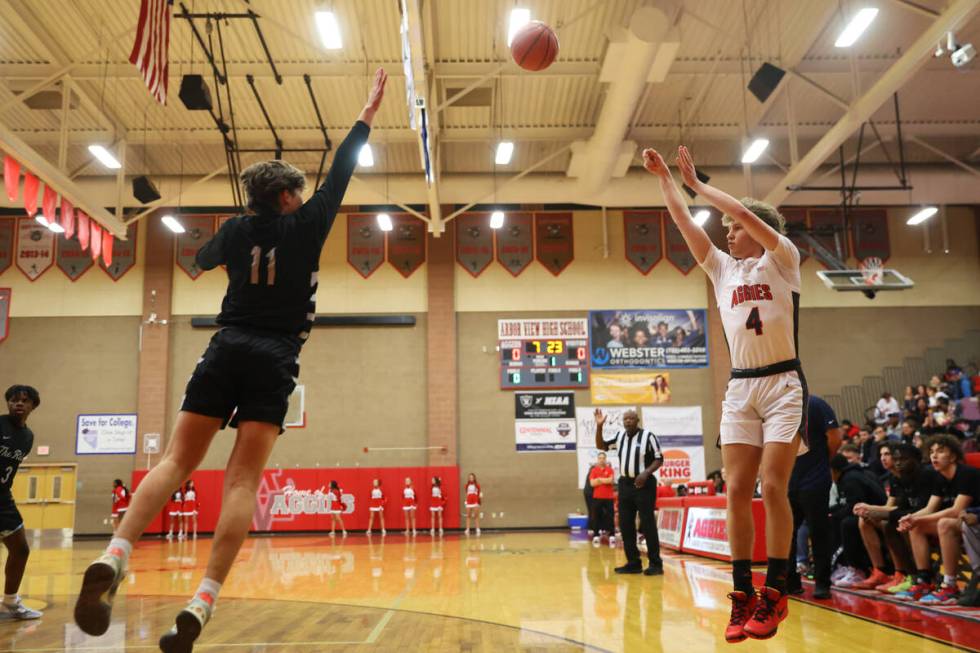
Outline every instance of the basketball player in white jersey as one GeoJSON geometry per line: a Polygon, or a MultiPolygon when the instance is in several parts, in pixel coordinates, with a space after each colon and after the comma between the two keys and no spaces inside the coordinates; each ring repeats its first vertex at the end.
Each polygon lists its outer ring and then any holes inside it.
{"type": "Polygon", "coordinates": [[[724,215],[729,253],[719,250],[693,220],[662,156],[653,149],[644,150],[644,167],[659,178],[666,205],[694,257],[712,281],[732,361],[732,373],[723,403],[720,429],[723,461],[728,477],[728,536],[734,567],[731,618],[725,639],[732,643],[751,637],[762,640],[773,636],[788,610],[785,583],[793,520],[788,499],[788,483],[800,445],[800,432],[805,433],[806,385],[798,357],[796,340],[800,285],[800,255],[794,244],[784,235],[786,221],[772,206],[749,198],[739,200],[698,180],[691,154],[682,145],[677,162],[684,182],[724,215]],[[756,478],[761,473],[765,509],[768,568],[765,586],[754,591],[750,566],[754,535],[751,505],[756,478]]]}

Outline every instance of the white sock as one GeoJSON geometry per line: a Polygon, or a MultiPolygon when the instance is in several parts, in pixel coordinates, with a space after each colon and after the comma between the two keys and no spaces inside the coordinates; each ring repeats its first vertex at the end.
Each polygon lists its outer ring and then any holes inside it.
{"type": "Polygon", "coordinates": [[[19,602],[19,597],[17,593],[12,594],[4,594],[3,603],[6,605],[15,605],[19,602]]]}
{"type": "Polygon", "coordinates": [[[132,543],[122,538],[117,537],[113,537],[110,542],[105,552],[109,553],[120,560],[124,568],[132,552],[132,543]]]}
{"type": "Polygon", "coordinates": [[[207,602],[213,607],[218,597],[222,584],[212,579],[205,577],[202,580],[195,594],[195,598],[200,597],[207,602]],[[201,596],[202,595],[210,595],[210,600],[201,596]]]}
{"type": "Polygon", "coordinates": [[[943,575],[943,584],[950,586],[955,586],[956,582],[956,577],[951,575],[943,575]]]}

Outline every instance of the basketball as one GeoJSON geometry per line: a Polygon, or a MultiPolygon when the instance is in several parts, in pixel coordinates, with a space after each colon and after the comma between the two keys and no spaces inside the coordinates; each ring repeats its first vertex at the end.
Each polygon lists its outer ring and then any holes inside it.
{"type": "Polygon", "coordinates": [[[511,44],[511,51],[514,61],[522,68],[529,71],[537,71],[544,70],[552,64],[558,55],[559,47],[558,39],[554,31],[547,25],[539,21],[531,21],[516,33],[511,44]]]}

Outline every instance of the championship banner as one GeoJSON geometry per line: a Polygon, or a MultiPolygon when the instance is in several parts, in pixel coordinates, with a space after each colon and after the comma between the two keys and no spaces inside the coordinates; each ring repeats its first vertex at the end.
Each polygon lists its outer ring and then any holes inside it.
{"type": "MultiPolygon", "coordinates": [[[[577,446],[578,488],[584,488],[589,468],[596,463],[599,451],[595,446],[596,425],[594,415],[595,407],[576,407],[577,446]]],[[[621,406],[617,407],[600,407],[606,419],[604,425],[604,434],[613,434],[623,429],[623,415],[630,410],[636,410],[635,406],[621,406]]],[[[618,455],[607,455],[607,460],[613,467],[616,478],[619,474],[619,464],[618,455]]]]}
{"type": "Polygon", "coordinates": [[[493,260],[493,230],[489,225],[489,213],[465,213],[455,218],[456,232],[456,260],[472,277],[478,277],[493,260]]]}
{"type": "Polygon", "coordinates": [[[204,245],[212,239],[215,233],[215,217],[211,215],[183,215],[179,217],[186,231],[176,236],[176,263],[192,280],[196,280],[204,272],[196,265],[196,255],[204,245]]]}
{"type": "Polygon", "coordinates": [[[837,252],[837,246],[835,242],[835,234],[840,243],[842,254],[841,259],[845,261],[849,258],[848,244],[846,235],[843,231],[843,219],[839,209],[811,209],[809,213],[810,226],[813,231],[813,235],[817,241],[836,256],[837,252]]]}
{"type": "Polygon", "coordinates": [[[704,455],[703,434],[700,406],[683,407],[643,406],[642,411],[642,426],[652,431],[659,439],[664,455],[664,464],[655,474],[661,482],[668,480],[675,485],[705,480],[706,476],[704,455]]]}
{"type": "Polygon", "coordinates": [[[548,269],[553,275],[558,276],[574,259],[573,215],[569,213],[535,213],[535,248],[538,261],[548,269]]]}
{"type": "Polygon", "coordinates": [[[498,261],[515,277],[522,273],[530,263],[533,257],[533,231],[531,214],[511,212],[507,216],[505,226],[495,231],[494,236],[496,243],[496,256],[498,261]]]}
{"type": "Polygon", "coordinates": [[[610,373],[596,372],[592,374],[591,389],[591,399],[594,404],[661,404],[670,402],[670,394],[669,373],[610,373]]]}
{"type": "Polygon", "coordinates": [[[395,214],[390,217],[394,228],[386,234],[387,242],[388,260],[405,279],[409,277],[426,261],[426,226],[423,221],[409,214],[395,214]]]}
{"type": "Polygon", "coordinates": [[[854,228],[852,232],[854,254],[858,261],[871,257],[878,257],[884,262],[890,257],[890,246],[887,211],[883,209],[872,209],[855,209],[851,215],[854,228]]]}
{"type": "Polygon", "coordinates": [[[54,264],[54,233],[38,223],[31,217],[20,217],[17,222],[17,233],[16,265],[29,280],[33,282],[54,264]]]}
{"type": "Polygon", "coordinates": [[[786,220],[788,236],[800,252],[800,258],[801,266],[809,257],[809,247],[799,235],[799,231],[807,228],[807,213],[806,209],[798,208],[787,208],[779,210],[786,220]]]}
{"type": "Polygon", "coordinates": [[[11,302],[12,292],[11,288],[0,288],[0,342],[3,342],[7,337],[9,333],[9,324],[11,308],[11,302]]]}
{"type": "Polygon", "coordinates": [[[677,550],[681,548],[683,540],[685,521],[685,509],[682,507],[670,507],[658,506],[656,513],[658,530],[661,545],[677,550]]]}
{"type": "Polygon", "coordinates": [[[14,218],[4,218],[0,217],[0,274],[7,270],[13,263],[15,243],[15,228],[16,222],[14,218]]]}
{"type": "Polygon", "coordinates": [[[95,264],[87,252],[83,250],[77,240],[73,238],[63,237],[57,239],[57,248],[56,263],[58,268],[73,282],[79,278],[95,264]]]}
{"type": "Polygon", "coordinates": [[[593,370],[672,368],[684,368],[705,367],[709,364],[706,337],[706,309],[651,310],[621,310],[591,311],[589,321],[590,329],[591,363],[593,370]]]}
{"type": "Polygon", "coordinates": [[[516,451],[521,452],[554,451],[574,451],[576,447],[576,431],[574,419],[562,419],[558,420],[515,420],[516,451]]]}
{"type": "Polygon", "coordinates": [[[347,214],[347,261],[362,277],[366,279],[381,266],[385,258],[385,234],[378,228],[375,215],[359,214],[347,214]]]}
{"type": "Polygon", "coordinates": [[[690,251],[681,233],[671,218],[665,219],[666,253],[667,259],[679,270],[686,275],[697,265],[696,260],[690,251]]]}
{"type": "Polygon", "coordinates": [[[626,259],[644,275],[648,274],[663,257],[663,247],[661,229],[663,214],[659,211],[624,211],[623,216],[626,259]]]}
{"type": "Polygon", "coordinates": [[[554,338],[575,339],[583,339],[588,337],[587,319],[582,318],[571,318],[567,319],[498,319],[498,340],[529,340],[554,338]]]}
{"type": "Polygon", "coordinates": [[[570,420],[576,417],[574,398],[574,392],[515,392],[515,416],[516,420],[539,419],[555,419],[570,420]]]}
{"type": "Polygon", "coordinates": [[[114,237],[112,248],[112,263],[107,266],[104,261],[100,259],[99,266],[113,281],[117,281],[135,266],[137,249],[138,227],[137,223],[127,226],[127,240],[121,240],[114,237]]]}

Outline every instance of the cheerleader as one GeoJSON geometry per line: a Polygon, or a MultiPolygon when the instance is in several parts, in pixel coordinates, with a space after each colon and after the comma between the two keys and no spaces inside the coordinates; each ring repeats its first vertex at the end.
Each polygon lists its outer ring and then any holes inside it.
{"type": "Polygon", "coordinates": [[[469,473],[466,486],[466,525],[465,534],[470,535],[471,519],[475,520],[475,531],[478,536],[481,534],[480,525],[480,512],[483,496],[480,486],[477,481],[475,474],[469,473]]]}
{"type": "Polygon", "coordinates": [[[432,490],[430,510],[431,516],[431,520],[430,535],[434,535],[438,524],[438,533],[443,536],[443,522],[444,508],[446,504],[446,499],[442,492],[440,477],[433,477],[432,482],[432,490]]]}
{"type": "Polygon", "coordinates": [[[184,535],[190,538],[191,526],[193,522],[193,538],[197,539],[197,531],[198,501],[194,481],[189,479],[186,483],[182,499],[181,515],[184,523],[184,535]]]}
{"type": "Polygon", "coordinates": [[[347,535],[342,515],[344,508],[343,504],[341,500],[342,492],[337,481],[333,479],[330,483],[327,497],[328,505],[328,513],[331,517],[331,525],[330,536],[334,536],[336,527],[339,523],[342,533],[342,537],[346,537],[347,535]]]}
{"type": "Polygon", "coordinates": [[[365,534],[370,535],[372,531],[375,515],[377,514],[380,520],[381,534],[386,535],[384,520],[384,507],[386,506],[387,500],[381,488],[381,480],[376,478],[373,483],[369,505],[369,523],[365,534]]]}
{"type": "Polygon", "coordinates": [[[121,479],[114,479],[113,486],[111,521],[113,532],[114,534],[119,522],[125,514],[128,508],[130,499],[130,491],[126,488],[121,479]]]}
{"type": "Polygon", "coordinates": [[[403,489],[403,510],[406,518],[404,535],[408,535],[410,530],[413,536],[417,533],[416,526],[417,497],[410,477],[406,477],[405,482],[405,486],[403,489]]]}
{"type": "Polygon", "coordinates": [[[173,533],[175,524],[177,525],[179,538],[183,537],[183,521],[181,516],[182,506],[182,494],[179,489],[172,494],[167,506],[167,512],[169,519],[169,529],[166,538],[169,540],[173,538],[173,533]]]}

